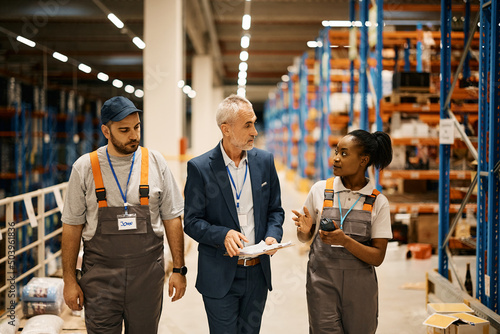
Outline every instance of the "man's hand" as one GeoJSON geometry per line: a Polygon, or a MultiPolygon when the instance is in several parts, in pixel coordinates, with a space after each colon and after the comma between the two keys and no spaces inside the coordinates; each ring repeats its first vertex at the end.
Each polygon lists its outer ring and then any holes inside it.
{"type": "MultiPolygon", "coordinates": [[[[278,243],[276,239],[273,237],[268,237],[265,239],[265,243],[268,245],[270,245],[278,243]]],[[[266,254],[271,256],[275,254],[276,253],[278,249],[276,249],[266,252],[266,254]]]]}
{"type": "Polygon", "coordinates": [[[78,283],[76,281],[69,284],[65,281],[63,293],[65,302],[70,309],[75,311],[82,310],[84,303],[84,298],[83,293],[78,283]]]}
{"type": "Polygon", "coordinates": [[[241,241],[242,239],[245,243],[250,241],[241,233],[235,230],[229,230],[225,237],[224,244],[228,254],[231,257],[239,255],[240,251],[240,249],[244,247],[242,242],[241,241]]]}
{"type": "Polygon", "coordinates": [[[181,273],[172,273],[169,280],[169,297],[173,297],[170,301],[174,302],[180,299],[184,296],[186,289],[187,282],[185,276],[180,274],[181,273]],[[175,296],[174,293],[174,288],[175,290],[175,296]]]}

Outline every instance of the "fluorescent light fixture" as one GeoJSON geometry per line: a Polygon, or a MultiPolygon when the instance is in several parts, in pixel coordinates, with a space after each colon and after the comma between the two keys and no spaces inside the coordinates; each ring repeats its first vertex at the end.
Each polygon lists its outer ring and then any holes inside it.
{"type": "Polygon", "coordinates": [[[334,48],[339,48],[339,45],[332,45],[329,47],[334,48]]]}
{"type": "Polygon", "coordinates": [[[196,97],[196,92],[193,90],[192,90],[187,94],[189,98],[194,99],[192,98],[196,97]]]}
{"type": "Polygon", "coordinates": [[[123,87],[123,83],[122,81],[118,79],[114,79],[112,83],[114,87],[115,86],[116,88],[120,88],[123,87]]]}
{"type": "Polygon", "coordinates": [[[134,87],[130,85],[126,85],[124,89],[127,93],[131,94],[134,93],[135,89],[134,87]]]}
{"type": "Polygon", "coordinates": [[[284,82],[288,82],[290,79],[288,75],[282,75],[281,80],[284,82]]]}
{"type": "Polygon", "coordinates": [[[106,74],[102,72],[99,72],[97,76],[98,79],[105,82],[109,80],[109,76],[106,74]]]}
{"type": "Polygon", "coordinates": [[[246,93],[246,89],[244,87],[240,87],[239,89],[238,87],[237,94],[238,96],[245,97],[246,93]]]}
{"type": "Polygon", "coordinates": [[[26,38],[21,36],[17,36],[16,40],[26,45],[31,47],[35,47],[36,45],[36,43],[26,38]]]}
{"type": "Polygon", "coordinates": [[[247,61],[249,57],[249,55],[247,51],[244,51],[240,52],[240,60],[243,61],[247,61]]]}
{"type": "Polygon", "coordinates": [[[122,29],[124,26],[124,24],[115,14],[111,13],[107,15],[107,17],[117,28],[122,29]]]}
{"type": "Polygon", "coordinates": [[[185,94],[189,94],[189,93],[192,89],[189,85],[185,85],[182,89],[185,94]]]}
{"type": "Polygon", "coordinates": [[[140,89],[137,89],[135,92],[135,96],[139,98],[142,98],[144,95],[144,91],[140,89]]]}
{"type": "Polygon", "coordinates": [[[178,88],[183,88],[185,84],[184,80],[182,80],[178,81],[178,85],[177,83],[178,88]]]}
{"type": "Polygon", "coordinates": [[[243,35],[241,38],[241,42],[240,44],[242,48],[248,48],[250,43],[250,36],[248,35],[243,35]]]}
{"type": "Polygon", "coordinates": [[[68,61],[68,57],[58,52],[54,52],[52,56],[56,59],[62,62],[66,62],[68,61]]]}
{"type": "Polygon", "coordinates": [[[238,78],[245,78],[246,80],[247,76],[247,72],[243,71],[240,71],[238,74],[238,78]]]}
{"type": "Polygon", "coordinates": [[[81,63],[78,65],[78,69],[82,71],[82,72],[89,73],[91,72],[91,67],[85,64],[81,63]]]}
{"type": "Polygon", "coordinates": [[[324,27],[353,27],[351,26],[361,27],[362,25],[360,21],[351,21],[337,20],[333,20],[327,21],[329,20],[325,20],[321,22],[324,27]]]}
{"type": "Polygon", "coordinates": [[[247,82],[246,78],[239,78],[238,81],[238,85],[241,86],[245,86],[247,82]]]}
{"type": "Polygon", "coordinates": [[[242,28],[245,30],[249,30],[251,26],[251,16],[249,14],[245,14],[242,19],[242,28]]]}
{"type": "Polygon", "coordinates": [[[134,39],[132,40],[135,45],[140,49],[144,49],[146,45],[145,44],[140,38],[136,36],[136,37],[132,38],[134,39]]]}
{"type": "Polygon", "coordinates": [[[307,45],[310,48],[314,48],[318,47],[318,42],[314,41],[309,41],[308,40],[307,45]]]}
{"type": "Polygon", "coordinates": [[[248,64],[245,62],[241,62],[239,65],[239,71],[243,71],[244,72],[248,70],[248,64]]]}

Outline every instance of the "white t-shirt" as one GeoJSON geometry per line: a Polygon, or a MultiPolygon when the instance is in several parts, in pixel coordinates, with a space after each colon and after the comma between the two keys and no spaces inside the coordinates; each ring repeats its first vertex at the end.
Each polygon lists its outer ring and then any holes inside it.
{"type": "MultiPolygon", "coordinates": [[[[98,210],[98,205],[95,193],[95,186],[89,154],[85,154],[74,163],[69,181],[62,217],[63,224],[78,225],[85,224],[83,230],[83,239],[87,241],[93,237],[97,228],[98,210]]],[[[159,152],[149,149],[149,174],[148,178],[149,190],[149,202],[152,227],[155,233],[159,236],[164,235],[164,228],[162,220],[169,220],[181,216],[183,212],[184,204],[182,195],[163,157],[159,152]]],[[[106,190],[106,196],[108,207],[124,207],[124,202],[108,162],[106,151],[106,145],[97,150],[104,186],[106,190]]],[[[140,206],[139,193],[142,154],[139,146],[136,152],[131,176],[128,187],[127,200],[130,206],[140,206]]],[[[132,161],[132,156],[120,157],[110,155],[111,162],[123,192],[125,191],[132,161]]]]}
{"type": "MultiPolygon", "coordinates": [[[[383,194],[379,194],[374,203],[372,213],[372,239],[379,238],[392,239],[392,234],[389,203],[387,199],[383,194]]],[[[347,208],[347,210],[341,210],[344,215],[351,206],[356,202],[360,195],[371,195],[374,188],[370,182],[363,188],[358,191],[352,191],[344,186],[340,177],[335,177],[333,189],[335,194],[334,195],[333,207],[338,209],[338,196],[340,196],[341,208],[347,208]]],[[[318,182],[312,186],[304,204],[307,208],[313,219],[313,221],[316,225],[315,233],[318,232],[324,200],[324,192],[326,185],[326,179],[318,182]]],[[[353,210],[362,210],[366,196],[362,196],[353,208],[353,210]]],[[[299,211],[304,214],[303,208],[299,211]]]]}

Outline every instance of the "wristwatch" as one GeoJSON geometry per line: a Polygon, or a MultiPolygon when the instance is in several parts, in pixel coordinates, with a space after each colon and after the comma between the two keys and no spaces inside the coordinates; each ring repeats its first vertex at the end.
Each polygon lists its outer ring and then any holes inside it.
{"type": "Polygon", "coordinates": [[[186,275],[188,270],[186,266],[183,266],[179,268],[173,268],[173,273],[179,273],[184,276],[186,275]]]}

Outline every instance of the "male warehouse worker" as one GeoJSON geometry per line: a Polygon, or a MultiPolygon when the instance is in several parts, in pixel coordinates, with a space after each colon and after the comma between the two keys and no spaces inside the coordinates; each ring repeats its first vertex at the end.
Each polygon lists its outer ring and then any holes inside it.
{"type": "Polygon", "coordinates": [[[186,287],[183,233],[181,218],[183,211],[183,198],[165,160],[158,152],[139,147],[140,135],[140,112],[129,99],[118,95],[105,102],[101,110],[101,129],[109,144],[81,157],[73,164],[62,216],[63,225],[62,250],[65,303],[73,310],[81,310],[85,305],[85,320],[88,333],[122,334],[122,322],[128,334],[156,333],[161,312],[164,280],[163,237],[165,230],[173,259],[174,272],[169,279],[169,296],[173,295],[172,302],[183,297],[186,287]],[[82,236],[84,245],[84,253],[81,278],[77,279],[75,271],[82,236]]]}

